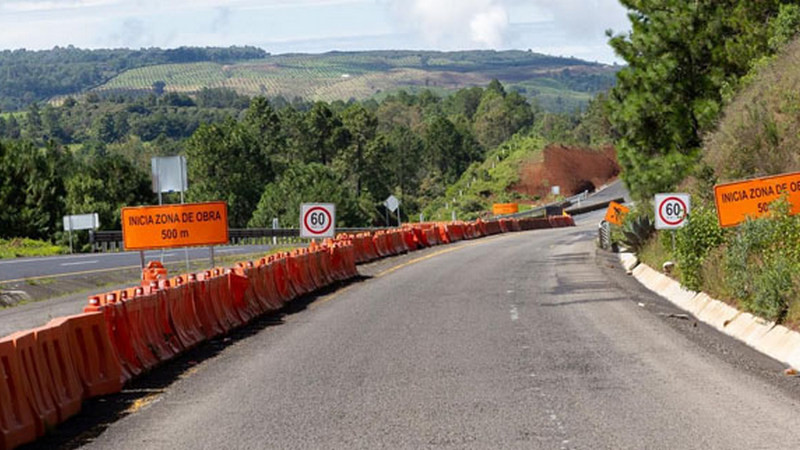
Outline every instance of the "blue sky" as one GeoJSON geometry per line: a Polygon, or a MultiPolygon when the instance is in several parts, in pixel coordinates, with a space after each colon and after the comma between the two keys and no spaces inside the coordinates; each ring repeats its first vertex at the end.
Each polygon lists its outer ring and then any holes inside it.
{"type": "Polygon", "coordinates": [[[611,63],[618,60],[606,43],[605,29],[623,32],[629,29],[625,12],[616,0],[227,0],[0,0],[0,49],[41,49],[71,45],[83,48],[209,46],[254,45],[273,53],[300,52],[318,53],[333,50],[411,49],[457,50],[462,49],[521,49],[611,63]]]}

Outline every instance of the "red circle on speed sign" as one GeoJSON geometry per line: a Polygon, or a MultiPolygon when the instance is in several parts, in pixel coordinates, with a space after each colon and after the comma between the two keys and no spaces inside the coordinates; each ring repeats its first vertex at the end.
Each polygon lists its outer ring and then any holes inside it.
{"type": "Polygon", "coordinates": [[[333,220],[330,212],[326,209],[322,207],[317,206],[312,208],[307,211],[303,219],[304,224],[306,228],[311,232],[315,234],[324,234],[329,230],[332,225],[333,220]],[[325,223],[325,227],[321,230],[317,230],[315,225],[313,227],[309,220],[312,214],[317,211],[321,211],[326,217],[325,223]]]}
{"type": "Polygon", "coordinates": [[[664,199],[659,206],[659,215],[662,221],[668,225],[672,226],[679,225],[685,218],[687,209],[686,205],[683,200],[677,197],[669,197],[664,199]],[[675,220],[669,220],[665,217],[664,212],[665,206],[674,201],[680,204],[681,210],[682,212],[679,218],[675,220]]]}

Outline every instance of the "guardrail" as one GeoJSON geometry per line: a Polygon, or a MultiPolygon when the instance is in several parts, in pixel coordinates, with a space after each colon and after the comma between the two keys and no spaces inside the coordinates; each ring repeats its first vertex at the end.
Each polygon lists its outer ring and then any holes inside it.
{"type": "Polygon", "coordinates": [[[564,209],[576,204],[581,205],[579,204],[589,196],[588,190],[558,202],[555,202],[525,211],[512,214],[495,216],[496,219],[517,219],[529,217],[540,217],[563,214],[564,209]]]}
{"type": "MultiPolygon", "coordinates": [[[[234,245],[287,245],[308,242],[309,239],[299,238],[300,230],[296,228],[280,228],[276,229],[266,228],[255,228],[251,229],[229,229],[229,244],[234,245]]],[[[118,230],[104,231],[96,231],[90,230],[89,237],[93,252],[111,252],[124,251],[122,231],[118,230]]],[[[386,228],[374,227],[376,228],[338,228],[336,232],[349,233],[354,233],[381,230],[386,228]]]]}
{"type": "Polygon", "coordinates": [[[572,207],[565,210],[569,215],[577,215],[604,209],[608,208],[609,204],[612,202],[621,203],[625,203],[624,197],[620,197],[609,201],[605,201],[588,205],[572,207]]]}

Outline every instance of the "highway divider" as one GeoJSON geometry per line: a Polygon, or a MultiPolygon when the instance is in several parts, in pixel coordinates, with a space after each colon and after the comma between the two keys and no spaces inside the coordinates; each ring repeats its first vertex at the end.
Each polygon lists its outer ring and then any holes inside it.
{"type": "Polygon", "coordinates": [[[487,221],[413,224],[394,229],[340,234],[334,239],[311,243],[310,247],[263,257],[257,261],[243,261],[230,268],[216,268],[200,273],[190,273],[168,278],[165,270],[156,264],[144,270],[141,286],[90,296],[82,314],[53,319],[46,326],[16,333],[0,340],[0,450],[9,449],[33,441],[48,430],[78,413],[84,399],[120,392],[124,384],[193,347],[243,326],[262,315],[271,313],[303,296],[358,277],[357,265],[434,246],[509,232],[575,226],[573,219],[567,215],[544,218],[506,219],[487,221]]]}

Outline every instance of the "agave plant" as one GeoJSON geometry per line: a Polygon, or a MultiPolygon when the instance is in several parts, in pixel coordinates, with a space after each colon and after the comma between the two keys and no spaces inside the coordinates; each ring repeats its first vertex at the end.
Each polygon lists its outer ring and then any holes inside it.
{"type": "Polygon", "coordinates": [[[638,252],[645,244],[655,231],[654,221],[645,215],[641,215],[628,222],[623,230],[624,239],[622,240],[623,245],[633,252],[638,252]]]}

